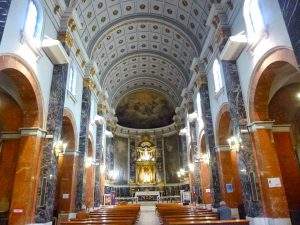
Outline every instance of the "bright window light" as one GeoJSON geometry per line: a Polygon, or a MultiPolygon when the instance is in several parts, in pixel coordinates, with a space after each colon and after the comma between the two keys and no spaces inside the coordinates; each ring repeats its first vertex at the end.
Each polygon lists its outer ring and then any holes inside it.
{"type": "Polygon", "coordinates": [[[221,73],[221,69],[219,61],[216,59],[213,64],[213,77],[214,81],[215,93],[218,93],[221,89],[223,86],[222,78],[221,73]]]}
{"type": "Polygon", "coordinates": [[[77,72],[75,68],[73,67],[75,66],[70,66],[69,71],[69,76],[68,89],[72,94],[73,95],[75,96],[76,94],[76,86],[77,76],[77,72]]]}
{"type": "Polygon", "coordinates": [[[28,9],[24,31],[29,37],[34,37],[36,32],[37,25],[38,13],[37,8],[33,1],[30,1],[29,4],[28,9]]]}

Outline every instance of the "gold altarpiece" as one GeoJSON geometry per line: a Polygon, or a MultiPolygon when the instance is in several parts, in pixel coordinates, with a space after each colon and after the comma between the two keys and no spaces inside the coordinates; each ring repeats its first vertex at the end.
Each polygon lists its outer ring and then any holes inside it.
{"type": "Polygon", "coordinates": [[[136,167],[136,184],[141,185],[153,185],[157,184],[157,176],[156,159],[156,155],[157,151],[156,146],[148,140],[143,140],[140,144],[136,149],[137,156],[136,167]]]}

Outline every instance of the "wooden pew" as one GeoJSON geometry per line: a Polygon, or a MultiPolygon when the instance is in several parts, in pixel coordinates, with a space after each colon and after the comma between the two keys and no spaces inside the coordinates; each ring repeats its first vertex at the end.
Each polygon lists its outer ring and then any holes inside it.
{"type": "Polygon", "coordinates": [[[138,205],[119,205],[117,206],[103,207],[95,211],[89,213],[87,212],[81,212],[77,213],[76,218],[68,221],[61,222],[60,224],[65,225],[120,225],[134,225],[137,219],[140,210],[140,206],[138,205]]]}
{"type": "Polygon", "coordinates": [[[206,225],[204,224],[211,225],[249,225],[249,221],[243,220],[219,220],[218,214],[211,211],[203,209],[199,209],[193,206],[185,206],[178,204],[156,204],[156,208],[159,215],[162,223],[166,225],[188,225],[193,224],[206,225]]]}

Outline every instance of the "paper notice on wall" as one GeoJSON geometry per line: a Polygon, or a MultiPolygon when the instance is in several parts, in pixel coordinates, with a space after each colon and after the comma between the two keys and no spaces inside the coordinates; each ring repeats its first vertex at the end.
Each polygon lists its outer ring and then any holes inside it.
{"type": "Polygon", "coordinates": [[[13,209],[13,212],[16,213],[23,213],[23,209],[13,209]]]}
{"type": "Polygon", "coordinates": [[[268,178],[268,182],[269,188],[273,188],[280,187],[283,185],[281,185],[281,181],[279,177],[276,177],[272,178],[268,178]]]}
{"type": "Polygon", "coordinates": [[[64,193],[62,197],[64,199],[69,199],[69,194],[65,193],[64,193]]]}

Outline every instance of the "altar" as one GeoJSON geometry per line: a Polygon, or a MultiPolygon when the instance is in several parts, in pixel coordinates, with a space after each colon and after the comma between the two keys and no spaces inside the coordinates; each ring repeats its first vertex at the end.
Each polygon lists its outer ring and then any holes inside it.
{"type": "Polygon", "coordinates": [[[139,191],[135,192],[135,198],[139,201],[157,201],[160,197],[160,192],[158,191],[139,191]]]}

